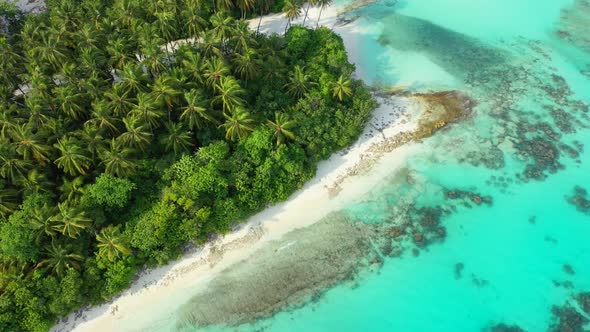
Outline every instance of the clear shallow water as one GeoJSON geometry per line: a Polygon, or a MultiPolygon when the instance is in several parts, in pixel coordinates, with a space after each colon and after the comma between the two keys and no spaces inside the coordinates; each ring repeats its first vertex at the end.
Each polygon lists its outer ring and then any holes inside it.
{"type": "Polygon", "coordinates": [[[400,257],[386,257],[380,268],[332,288],[315,301],[255,323],[229,328],[211,328],[206,330],[272,331],[480,331],[498,323],[515,324],[527,331],[546,331],[555,320],[550,308],[574,303],[573,296],[590,288],[590,216],[568,201],[576,185],[590,190],[589,118],[586,114],[590,96],[590,48],[578,34],[590,35],[590,28],[568,19],[564,12],[582,3],[571,0],[508,0],[490,1],[456,0],[409,0],[400,2],[380,1],[347,14],[358,19],[368,33],[358,43],[364,54],[358,65],[370,83],[386,85],[402,85],[425,92],[459,89],[479,102],[473,117],[426,140],[422,152],[408,160],[403,182],[396,173],[344,211],[351,219],[361,222],[387,225],[405,209],[431,208],[441,213],[440,224],[445,230],[446,238],[427,246],[417,245],[410,238],[395,248],[404,250],[400,257]],[[492,197],[492,204],[477,204],[472,195],[492,197]],[[467,198],[455,199],[451,193],[459,190],[472,193],[467,198]]]}

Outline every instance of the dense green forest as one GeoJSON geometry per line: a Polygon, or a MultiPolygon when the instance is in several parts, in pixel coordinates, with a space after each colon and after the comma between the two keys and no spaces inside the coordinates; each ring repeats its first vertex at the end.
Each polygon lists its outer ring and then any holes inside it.
{"type": "MultiPolygon", "coordinates": [[[[59,318],[87,304],[97,304],[126,289],[139,269],[165,263],[179,256],[188,243],[200,244],[217,234],[228,232],[240,221],[274,203],[283,201],[315,174],[316,163],[355,141],[376,104],[366,88],[350,76],[354,68],[349,62],[341,39],[327,28],[309,29],[293,26],[283,35],[266,36],[250,30],[242,18],[276,9],[277,3],[267,0],[75,0],[49,0],[46,13],[23,15],[7,4],[0,6],[0,163],[0,331],[47,331],[59,318]],[[192,38],[190,42],[166,44],[183,38],[192,38]]],[[[304,5],[289,0],[279,3],[291,19],[305,14],[304,5]]],[[[330,1],[314,1],[319,6],[330,1]]]]}

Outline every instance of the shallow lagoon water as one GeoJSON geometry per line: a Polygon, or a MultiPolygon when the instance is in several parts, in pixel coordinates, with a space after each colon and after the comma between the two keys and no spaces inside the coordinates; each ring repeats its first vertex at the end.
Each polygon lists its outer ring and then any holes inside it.
{"type": "MultiPolygon", "coordinates": [[[[590,178],[588,168],[590,157],[586,150],[574,159],[561,152],[559,159],[562,169],[545,171],[543,180],[520,178],[530,157],[520,157],[520,150],[502,142],[511,140],[509,127],[525,126],[523,121],[549,124],[554,129],[556,121],[542,105],[552,105],[583,118],[583,114],[560,101],[535,85],[551,81],[553,74],[563,78],[571,91],[571,99],[590,104],[590,77],[584,76],[583,69],[590,61],[590,55],[579,47],[559,38],[557,32],[562,10],[574,7],[574,1],[480,1],[448,0],[442,1],[408,0],[393,6],[386,1],[380,1],[348,14],[375,28],[362,43],[365,54],[361,69],[375,66],[374,50],[380,50],[378,66],[389,69],[390,77],[373,76],[383,84],[402,84],[420,91],[461,89],[471,94],[480,104],[473,118],[439,134],[426,142],[424,152],[408,161],[408,168],[420,184],[413,194],[385,183],[348,210],[359,219],[373,220],[380,210],[386,216],[394,205],[411,197],[421,206],[440,205],[446,190],[454,188],[479,192],[493,197],[493,206],[458,207],[456,212],[442,219],[448,233],[445,241],[421,250],[417,257],[407,250],[400,258],[387,258],[380,271],[363,277],[354,287],[346,283],[331,289],[319,301],[243,328],[263,327],[267,331],[307,330],[312,331],[479,331],[500,323],[517,325],[525,331],[546,331],[557,322],[551,310],[554,305],[574,304],[573,295],[590,289],[590,218],[567,201],[576,185],[584,187],[590,178]],[[468,151],[484,151],[495,144],[502,153],[503,165],[490,167],[470,159],[468,151]],[[514,88],[512,96],[490,91],[501,83],[481,83],[487,73],[506,73],[514,88]],[[518,116],[511,125],[496,120],[500,113],[489,99],[514,99],[503,107],[529,113],[518,116]],[[500,54],[497,59],[481,57],[489,52],[500,54]],[[531,74],[518,76],[521,65],[531,74]],[[483,62],[474,67],[468,60],[483,62]],[[431,75],[422,75],[433,68],[431,75]],[[450,40],[457,45],[444,44],[450,40]]],[[[560,133],[559,141],[569,144],[576,140],[583,144],[590,141],[587,121],[582,120],[572,132],[560,133]]],[[[590,24],[583,28],[590,34],[590,24]]],[[[525,134],[537,137],[538,133],[525,134]]]]}
{"type": "MultiPolygon", "coordinates": [[[[517,325],[524,331],[559,331],[558,318],[551,312],[554,306],[575,306],[574,296],[590,290],[590,211],[571,203],[576,185],[590,190],[590,156],[587,145],[590,141],[590,119],[587,115],[590,98],[590,54],[575,34],[590,34],[590,24],[583,26],[567,20],[564,11],[573,10],[584,13],[586,2],[582,0],[521,0],[479,1],[457,0],[376,1],[346,14],[364,26],[367,33],[358,43],[364,54],[358,66],[369,83],[387,86],[403,85],[415,91],[428,92],[458,89],[479,102],[472,116],[424,141],[422,151],[407,161],[402,182],[399,173],[392,174],[377,187],[343,211],[350,219],[369,224],[396,224],[395,215],[403,208],[430,208],[441,212],[440,224],[445,228],[445,241],[433,241],[428,245],[407,241],[401,244],[400,257],[385,257],[380,267],[363,270],[354,279],[341,282],[306,304],[251,323],[229,327],[213,327],[204,330],[256,331],[478,331],[490,329],[496,324],[517,325]],[[482,204],[476,197],[491,197],[491,204],[482,204]],[[456,199],[457,192],[470,192],[468,198],[456,199]]],[[[590,313],[574,309],[583,320],[590,320],[590,313]]],[[[171,330],[170,325],[155,330],[171,330]]],[[[350,1],[339,1],[340,6],[350,1]]]]}

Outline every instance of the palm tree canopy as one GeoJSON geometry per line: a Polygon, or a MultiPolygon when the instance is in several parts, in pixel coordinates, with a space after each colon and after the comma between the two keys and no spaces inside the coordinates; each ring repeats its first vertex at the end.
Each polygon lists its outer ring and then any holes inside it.
{"type": "Polygon", "coordinates": [[[171,122],[166,124],[166,132],[161,136],[161,141],[165,147],[166,151],[172,151],[176,154],[183,152],[188,152],[193,145],[191,137],[192,137],[192,133],[185,129],[182,123],[175,123],[171,122]]]}
{"type": "Polygon", "coordinates": [[[81,255],[72,253],[68,251],[65,247],[52,243],[50,246],[46,247],[46,254],[47,258],[43,259],[37,266],[37,268],[42,268],[46,267],[54,274],[59,276],[63,276],[67,270],[71,268],[78,269],[83,258],[81,255]]]}
{"type": "Polygon", "coordinates": [[[240,86],[237,80],[230,76],[226,77],[222,77],[219,83],[215,85],[215,87],[217,94],[212,101],[213,104],[221,104],[222,108],[224,112],[232,110],[243,105],[244,101],[241,97],[245,92],[240,86]]]}
{"type": "Polygon", "coordinates": [[[102,229],[100,233],[96,235],[96,239],[98,243],[97,246],[99,250],[98,255],[106,258],[110,261],[113,261],[117,258],[124,256],[128,256],[132,253],[127,244],[127,242],[121,234],[119,228],[112,225],[110,225],[107,227],[102,229]]]}
{"type": "Polygon", "coordinates": [[[92,160],[86,155],[86,151],[81,146],[81,142],[71,137],[66,137],[61,139],[54,145],[60,152],[61,156],[54,161],[57,166],[65,172],[73,176],[78,175],[85,175],[90,167],[92,160]]]}
{"type": "Polygon", "coordinates": [[[338,98],[341,102],[345,97],[353,95],[352,94],[352,84],[351,80],[346,78],[342,75],[341,75],[338,80],[334,83],[333,90],[333,96],[338,98]]]}
{"type": "Polygon", "coordinates": [[[85,216],[85,212],[78,209],[67,203],[58,203],[58,210],[60,211],[49,219],[56,223],[53,228],[64,235],[73,238],[77,238],[81,232],[92,224],[92,220],[85,216]]]}
{"type": "Polygon", "coordinates": [[[287,139],[295,140],[295,134],[291,131],[296,125],[296,121],[290,120],[288,116],[284,113],[276,113],[274,122],[267,119],[267,126],[274,130],[273,137],[275,137],[277,145],[284,144],[287,139]]]}
{"type": "Polygon", "coordinates": [[[309,76],[305,72],[303,68],[297,65],[294,68],[294,69],[289,78],[289,82],[285,86],[289,94],[296,98],[300,98],[306,94],[311,86],[316,84],[310,80],[309,76]]]}
{"type": "Polygon", "coordinates": [[[230,115],[224,114],[225,119],[226,117],[226,122],[219,126],[225,128],[226,132],[225,138],[234,141],[241,140],[248,136],[254,129],[254,124],[255,122],[249,112],[241,108],[236,108],[230,115]]]}

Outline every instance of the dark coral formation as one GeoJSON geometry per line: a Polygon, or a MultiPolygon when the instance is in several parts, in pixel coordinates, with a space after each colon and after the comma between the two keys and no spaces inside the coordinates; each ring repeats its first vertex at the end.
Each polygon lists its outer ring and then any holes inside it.
{"type": "MultiPolygon", "coordinates": [[[[385,230],[385,236],[383,240],[386,248],[391,248],[389,256],[398,256],[411,246],[414,249],[423,249],[430,245],[444,240],[446,236],[446,229],[441,224],[441,219],[443,215],[443,209],[440,207],[427,207],[417,208],[413,205],[405,209],[401,218],[402,222],[389,227],[385,230]]],[[[420,252],[413,249],[413,255],[416,256],[420,252]]]]}
{"type": "Polygon", "coordinates": [[[584,332],[584,325],[590,321],[578,312],[575,308],[568,304],[561,307],[555,306],[552,309],[552,313],[554,318],[552,323],[547,332],[584,332]]]}
{"type": "Polygon", "coordinates": [[[564,167],[559,161],[560,156],[560,152],[556,145],[551,140],[538,136],[529,140],[524,140],[515,145],[521,156],[532,160],[533,162],[526,165],[523,174],[525,180],[529,179],[542,180],[546,178],[546,172],[555,173],[564,167]]]}
{"type": "Polygon", "coordinates": [[[481,205],[484,204],[490,206],[493,204],[493,200],[491,196],[487,195],[483,195],[475,192],[465,191],[457,189],[447,190],[445,193],[445,198],[452,200],[459,200],[463,201],[463,204],[469,207],[471,206],[470,203],[477,205],[481,205]]]}
{"type": "Polygon", "coordinates": [[[577,301],[580,307],[586,314],[590,315],[590,292],[586,292],[584,293],[580,293],[576,298],[577,301]]]}
{"type": "Polygon", "coordinates": [[[425,94],[419,93],[412,95],[424,104],[425,111],[418,123],[418,128],[415,132],[415,137],[419,139],[429,137],[438,130],[445,127],[449,124],[457,122],[467,117],[472,114],[474,109],[477,105],[474,99],[458,91],[444,91],[425,94]]]}
{"type": "Polygon", "coordinates": [[[588,214],[590,214],[590,201],[588,198],[588,194],[587,190],[579,186],[575,186],[573,190],[573,195],[566,198],[569,203],[575,206],[578,211],[588,214]]]}
{"type": "Polygon", "coordinates": [[[511,325],[504,323],[500,323],[492,326],[488,328],[483,329],[482,331],[489,332],[524,332],[526,331],[517,325],[511,325]]]}
{"type": "Polygon", "coordinates": [[[563,271],[568,274],[573,275],[575,274],[575,272],[573,268],[570,264],[564,264],[563,267],[563,271]]]}
{"type": "Polygon", "coordinates": [[[572,297],[572,301],[578,302],[574,306],[571,301],[566,301],[566,303],[561,306],[553,306],[551,310],[553,317],[552,322],[547,332],[579,332],[588,331],[584,328],[590,321],[587,317],[590,315],[590,292],[583,292],[572,297]]]}
{"type": "MultiPolygon", "coordinates": [[[[585,328],[590,321],[587,317],[590,313],[590,292],[585,292],[572,297],[572,300],[576,301],[578,305],[573,305],[571,301],[567,301],[561,306],[554,305],[551,309],[552,316],[552,320],[546,331],[549,332],[582,332],[587,331],[585,328]]],[[[525,330],[516,325],[498,324],[484,329],[481,331],[500,332],[516,332],[525,331],[525,330]]]]}
{"type": "Polygon", "coordinates": [[[556,35],[560,38],[585,50],[590,52],[590,28],[588,24],[588,18],[590,15],[590,1],[586,0],[576,0],[573,6],[565,9],[562,12],[556,35]]]}
{"type": "Polygon", "coordinates": [[[471,274],[471,278],[473,285],[477,287],[478,288],[482,288],[488,285],[489,283],[488,281],[477,276],[473,274],[471,274]]]}
{"type": "Polygon", "coordinates": [[[462,272],[464,268],[464,264],[462,263],[456,263],[454,267],[454,276],[457,280],[462,278],[462,272]]]}
{"type": "Polygon", "coordinates": [[[296,230],[257,251],[248,259],[232,266],[212,280],[206,289],[182,307],[179,326],[232,325],[245,323],[270,316],[280,310],[305,303],[317,298],[324,290],[338,283],[355,277],[357,273],[376,264],[380,264],[382,260],[371,244],[374,233],[372,226],[352,221],[341,213],[334,213],[323,220],[309,227],[296,230]]]}
{"type": "Polygon", "coordinates": [[[380,44],[390,45],[400,50],[407,51],[416,51],[426,55],[435,63],[456,77],[465,77],[469,72],[482,70],[504,64],[507,60],[507,56],[501,51],[485,44],[475,38],[450,30],[426,20],[401,14],[392,11],[382,14],[387,22],[385,29],[379,39],[380,44]]]}

